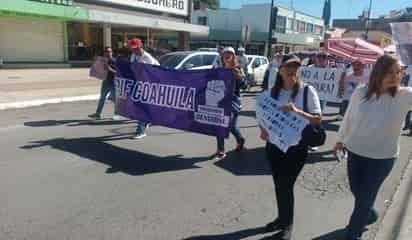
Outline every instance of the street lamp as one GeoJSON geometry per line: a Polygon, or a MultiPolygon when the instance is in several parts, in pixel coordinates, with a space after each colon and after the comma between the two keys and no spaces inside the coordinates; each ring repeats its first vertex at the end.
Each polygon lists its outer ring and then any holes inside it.
{"type": "Polygon", "coordinates": [[[277,27],[276,26],[276,16],[275,16],[273,7],[274,5],[274,0],[271,0],[270,11],[270,17],[269,28],[268,45],[268,52],[267,57],[269,58],[271,57],[272,47],[272,40],[273,26],[277,27]]]}
{"type": "Polygon", "coordinates": [[[370,22],[370,18],[372,6],[372,0],[370,0],[369,5],[368,16],[366,24],[365,37],[367,41],[368,38],[369,26],[370,22]]]}

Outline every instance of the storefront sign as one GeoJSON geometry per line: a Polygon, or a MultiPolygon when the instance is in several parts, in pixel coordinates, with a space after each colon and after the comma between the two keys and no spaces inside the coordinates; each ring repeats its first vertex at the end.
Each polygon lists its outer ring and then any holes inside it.
{"type": "Polygon", "coordinates": [[[68,6],[72,6],[73,4],[73,0],[30,0],[33,1],[47,3],[52,4],[63,5],[68,6]]]}
{"type": "Polygon", "coordinates": [[[319,96],[320,100],[324,100],[330,102],[340,102],[343,100],[338,96],[339,86],[339,82],[342,75],[342,69],[336,68],[327,68],[305,67],[301,67],[300,77],[302,81],[307,83],[311,85],[316,89],[319,96]]]}
{"type": "Polygon", "coordinates": [[[189,12],[189,0],[99,0],[95,2],[104,2],[112,4],[128,6],[146,9],[156,11],[185,16],[188,16],[189,12]]]}
{"type": "Polygon", "coordinates": [[[285,153],[292,146],[299,144],[301,137],[303,129],[309,124],[309,121],[300,115],[293,112],[283,112],[280,108],[281,106],[278,101],[272,98],[267,91],[256,98],[256,115],[259,125],[266,130],[269,136],[269,141],[276,146],[285,153]]]}
{"type": "Polygon", "coordinates": [[[116,113],[129,118],[150,122],[154,125],[159,125],[182,130],[220,137],[228,137],[229,133],[229,122],[232,106],[232,80],[233,76],[230,70],[223,69],[188,71],[182,71],[167,69],[158,66],[136,63],[131,64],[126,60],[119,60],[115,63],[120,76],[115,78],[116,113]]]}

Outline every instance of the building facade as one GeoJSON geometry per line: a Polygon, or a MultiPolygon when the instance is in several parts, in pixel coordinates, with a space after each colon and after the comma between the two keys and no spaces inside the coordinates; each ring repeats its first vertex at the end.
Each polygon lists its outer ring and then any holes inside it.
{"type": "Polygon", "coordinates": [[[94,56],[101,54],[104,46],[111,46],[118,54],[127,52],[128,42],[135,37],[141,37],[146,47],[156,55],[168,51],[179,49],[188,49],[190,35],[208,36],[209,27],[194,25],[190,23],[191,7],[191,0],[151,0],[139,1],[117,0],[2,0],[0,7],[0,61],[5,64],[12,63],[69,63],[90,62],[94,56]]]}
{"type": "Polygon", "coordinates": [[[269,4],[247,4],[238,9],[221,9],[213,10],[202,8],[194,11],[192,15],[192,22],[201,25],[209,26],[211,28],[207,37],[193,37],[191,43],[192,48],[209,47],[215,47],[219,45],[245,46],[248,54],[258,54],[267,55],[271,52],[287,52],[306,49],[317,48],[323,40],[324,28],[322,19],[304,13],[279,6],[271,8],[269,4]],[[271,31],[272,36],[269,37],[271,31]]]}

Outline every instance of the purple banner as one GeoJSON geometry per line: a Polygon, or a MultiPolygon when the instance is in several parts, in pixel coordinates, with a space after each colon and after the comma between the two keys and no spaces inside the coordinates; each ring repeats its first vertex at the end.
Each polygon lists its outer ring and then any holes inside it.
{"type": "Polygon", "coordinates": [[[233,92],[232,81],[233,75],[231,71],[223,69],[205,70],[187,70],[183,71],[161,68],[163,67],[118,60],[116,64],[118,71],[118,77],[115,78],[116,100],[116,113],[128,118],[150,122],[154,125],[159,125],[182,130],[215,136],[228,137],[229,133],[229,120],[231,112],[231,105],[233,92]]]}

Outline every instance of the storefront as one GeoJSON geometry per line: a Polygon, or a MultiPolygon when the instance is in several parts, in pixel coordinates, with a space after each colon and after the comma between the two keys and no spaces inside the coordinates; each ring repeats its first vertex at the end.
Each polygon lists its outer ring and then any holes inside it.
{"type": "Polygon", "coordinates": [[[68,58],[66,21],[84,21],[88,18],[86,9],[73,7],[70,1],[59,1],[59,4],[53,4],[46,1],[1,0],[0,9],[0,58],[2,63],[21,63],[52,62],[66,62],[68,58]]]}
{"type": "Polygon", "coordinates": [[[209,27],[190,24],[189,20],[191,5],[189,0],[164,0],[140,1],[118,0],[29,0],[1,0],[0,9],[0,62],[6,63],[66,63],[91,62],[94,56],[101,54],[105,46],[111,46],[119,54],[128,54],[129,41],[135,37],[140,37],[144,42],[146,48],[156,56],[163,54],[170,51],[189,49],[189,43],[190,35],[201,36],[208,36],[209,27]]]}

